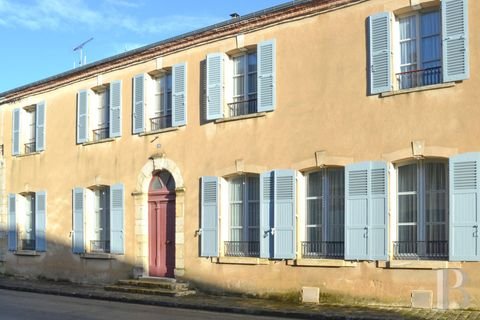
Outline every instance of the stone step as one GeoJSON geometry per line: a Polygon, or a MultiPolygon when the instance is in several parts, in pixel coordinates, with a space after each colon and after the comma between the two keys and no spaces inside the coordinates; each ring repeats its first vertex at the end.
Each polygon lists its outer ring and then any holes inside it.
{"type": "Polygon", "coordinates": [[[172,290],[161,288],[150,288],[137,286],[123,285],[111,285],[103,287],[107,291],[111,291],[127,293],[138,294],[158,295],[165,296],[175,297],[188,295],[195,294],[195,291],[191,290],[180,291],[172,290]]]}
{"type": "Polygon", "coordinates": [[[150,288],[159,288],[180,291],[185,291],[189,289],[189,285],[188,283],[172,281],[163,281],[148,279],[144,279],[134,280],[128,279],[130,280],[118,280],[117,285],[135,286],[139,287],[150,288]]]}

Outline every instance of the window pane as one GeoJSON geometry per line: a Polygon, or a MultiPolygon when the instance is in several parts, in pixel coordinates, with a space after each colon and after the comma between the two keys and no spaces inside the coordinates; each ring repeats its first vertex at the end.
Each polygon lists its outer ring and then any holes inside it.
{"type": "Polygon", "coordinates": [[[417,196],[415,195],[399,195],[399,200],[398,198],[399,204],[398,203],[399,209],[399,215],[398,219],[399,223],[416,223],[417,221],[417,196]]]}
{"type": "Polygon", "coordinates": [[[322,231],[321,227],[307,227],[307,241],[314,242],[318,242],[322,241],[322,231]]]}
{"type": "Polygon", "coordinates": [[[314,172],[309,174],[308,177],[307,193],[307,197],[320,197],[322,194],[322,175],[321,171],[317,171],[319,172],[314,172]]]}
{"type": "Polygon", "coordinates": [[[326,230],[328,241],[339,241],[343,242],[344,238],[344,168],[340,169],[327,169],[328,188],[329,192],[328,197],[329,201],[328,206],[328,214],[326,230]]]}
{"type": "Polygon", "coordinates": [[[238,76],[234,77],[233,82],[234,97],[235,96],[240,96],[242,100],[245,93],[244,82],[244,80],[245,82],[243,74],[242,76],[238,76]]]}
{"type": "Polygon", "coordinates": [[[257,55],[256,53],[252,53],[248,55],[248,73],[257,72],[257,55]]]}
{"type": "Polygon", "coordinates": [[[416,242],[417,240],[417,230],[416,226],[412,225],[407,225],[409,226],[399,226],[399,232],[398,236],[400,242],[416,242]]]}
{"type": "Polygon", "coordinates": [[[416,192],[417,190],[417,165],[415,164],[410,164],[408,165],[400,166],[398,169],[398,191],[401,192],[416,192]]]}

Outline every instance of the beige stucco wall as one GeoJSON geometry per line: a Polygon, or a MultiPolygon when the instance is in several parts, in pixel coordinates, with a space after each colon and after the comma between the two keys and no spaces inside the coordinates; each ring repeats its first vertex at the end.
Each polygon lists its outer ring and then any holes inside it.
{"type": "MultiPolygon", "coordinates": [[[[184,258],[179,269],[185,278],[211,289],[242,291],[257,293],[299,291],[302,286],[316,286],[326,293],[409,305],[411,290],[430,289],[437,299],[438,270],[432,269],[406,269],[384,268],[373,262],[361,262],[349,267],[290,266],[284,261],[270,261],[265,264],[252,265],[216,263],[198,256],[199,202],[199,180],[201,176],[234,174],[237,160],[242,159],[244,167],[254,171],[291,168],[302,171],[315,165],[315,152],[322,150],[326,164],[340,164],[369,160],[399,160],[410,155],[408,151],[412,140],[423,140],[431,155],[441,156],[480,150],[477,138],[480,134],[479,117],[480,81],[475,71],[480,67],[480,22],[475,18],[480,9],[479,1],[469,1],[470,79],[446,88],[385,97],[367,96],[366,51],[366,17],[377,12],[398,10],[410,6],[410,0],[372,0],[349,7],[245,33],[245,46],[255,45],[262,40],[276,39],[276,110],[262,117],[219,123],[202,121],[200,108],[200,66],[208,53],[236,50],[236,37],[201,45],[163,57],[163,65],[167,67],[180,62],[187,62],[188,74],[187,94],[188,114],[187,126],[175,131],[143,136],[131,135],[132,93],[132,76],[156,69],[156,59],[103,74],[103,83],[122,79],[122,136],[113,141],[83,146],[75,143],[77,91],[97,86],[97,78],[92,78],[1,106],[0,113],[4,119],[11,119],[12,109],[45,100],[47,104],[46,127],[46,152],[22,157],[11,157],[11,121],[4,121],[6,159],[6,190],[10,193],[47,190],[48,194],[47,211],[47,229],[48,251],[40,256],[26,257],[7,253],[6,272],[70,279],[76,281],[107,281],[132,275],[133,268],[145,265],[145,190],[138,187],[149,175],[141,175],[151,156],[161,154],[175,165],[185,184],[181,192],[182,209],[177,208],[177,227],[185,244],[176,253],[184,258]],[[72,188],[102,184],[109,185],[120,182],[125,184],[125,255],[112,260],[87,260],[71,253],[72,207],[72,188]]],[[[480,307],[476,302],[480,297],[478,263],[466,263],[459,265],[470,281],[463,286],[473,298],[470,307],[480,307]]],[[[0,222],[6,223],[6,208],[3,200],[0,222]]],[[[453,303],[461,304],[458,292],[451,291],[453,303]]]]}

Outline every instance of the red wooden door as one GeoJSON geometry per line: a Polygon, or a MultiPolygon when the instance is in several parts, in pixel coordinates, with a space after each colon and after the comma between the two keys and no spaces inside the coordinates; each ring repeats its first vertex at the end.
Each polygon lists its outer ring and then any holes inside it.
{"type": "Polygon", "coordinates": [[[160,175],[152,177],[152,182],[150,186],[149,197],[148,201],[149,207],[149,273],[152,276],[167,277],[174,277],[175,259],[175,199],[174,186],[169,185],[169,179],[173,180],[170,175],[160,175]]]}

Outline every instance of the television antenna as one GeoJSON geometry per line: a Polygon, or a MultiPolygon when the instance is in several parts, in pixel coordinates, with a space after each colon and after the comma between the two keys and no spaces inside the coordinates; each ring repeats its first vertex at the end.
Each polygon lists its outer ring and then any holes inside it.
{"type": "MultiPolygon", "coordinates": [[[[74,52],[77,51],[79,52],[79,61],[78,66],[81,66],[86,64],[86,55],[83,54],[83,48],[86,44],[94,39],[92,36],[91,38],[85,41],[73,49],[74,52]]],[[[74,61],[74,68],[76,67],[74,61]]]]}

